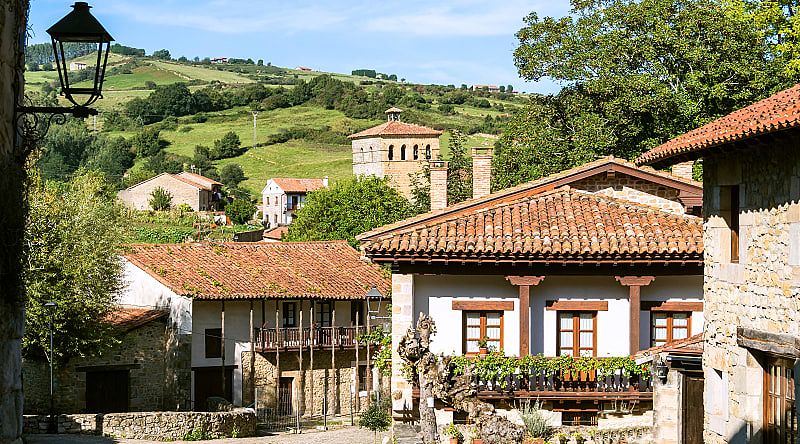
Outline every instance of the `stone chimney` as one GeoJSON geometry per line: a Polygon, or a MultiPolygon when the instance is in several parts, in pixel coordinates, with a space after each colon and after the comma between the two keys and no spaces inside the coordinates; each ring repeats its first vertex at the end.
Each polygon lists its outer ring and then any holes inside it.
{"type": "Polygon", "coordinates": [[[692,179],[692,176],[694,161],[687,161],[673,165],[671,169],[671,173],[673,176],[685,179],[692,179]]]}
{"type": "Polygon", "coordinates": [[[431,211],[443,209],[447,207],[447,185],[448,163],[447,161],[430,161],[430,191],[431,211]]]}
{"type": "Polygon", "coordinates": [[[487,195],[491,193],[491,165],[493,154],[492,148],[484,148],[472,147],[472,156],[473,198],[479,198],[487,195]]]}
{"type": "Polygon", "coordinates": [[[327,188],[329,185],[329,178],[328,176],[324,176],[324,179],[323,177],[322,182],[323,186],[327,188]]]}

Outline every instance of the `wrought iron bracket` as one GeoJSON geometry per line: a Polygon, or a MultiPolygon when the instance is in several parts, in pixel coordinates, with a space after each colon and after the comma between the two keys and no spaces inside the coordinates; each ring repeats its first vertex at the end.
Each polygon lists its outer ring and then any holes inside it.
{"type": "Polygon", "coordinates": [[[68,115],[78,118],[86,118],[92,115],[98,115],[98,110],[82,106],[66,107],[44,106],[15,106],[15,129],[22,143],[22,154],[25,156],[36,148],[48,133],[50,126],[54,123],[60,125],[65,123],[68,115]]]}

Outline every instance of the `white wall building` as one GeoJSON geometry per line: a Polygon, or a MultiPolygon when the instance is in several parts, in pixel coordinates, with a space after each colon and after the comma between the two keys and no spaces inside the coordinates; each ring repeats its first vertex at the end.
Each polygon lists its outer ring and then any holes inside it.
{"type": "Polygon", "coordinates": [[[270,229],[291,224],[296,212],[302,207],[309,192],[328,187],[328,176],[321,179],[279,178],[269,179],[262,192],[263,223],[270,229]]]}

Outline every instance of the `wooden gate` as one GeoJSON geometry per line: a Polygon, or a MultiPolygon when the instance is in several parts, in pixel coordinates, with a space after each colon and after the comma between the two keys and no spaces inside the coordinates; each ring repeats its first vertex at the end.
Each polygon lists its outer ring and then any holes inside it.
{"type": "Polygon", "coordinates": [[[704,380],[702,376],[697,376],[684,374],[683,380],[682,401],[682,444],[703,444],[703,432],[704,410],[703,400],[704,380]]]}
{"type": "Polygon", "coordinates": [[[232,402],[233,369],[229,367],[224,368],[224,382],[223,379],[223,371],[222,367],[194,368],[194,411],[208,411],[207,399],[210,397],[220,397],[232,402]]]}
{"type": "Polygon", "coordinates": [[[86,411],[92,413],[104,413],[127,412],[129,408],[129,370],[105,370],[103,371],[88,371],[86,374],[86,411]]]}

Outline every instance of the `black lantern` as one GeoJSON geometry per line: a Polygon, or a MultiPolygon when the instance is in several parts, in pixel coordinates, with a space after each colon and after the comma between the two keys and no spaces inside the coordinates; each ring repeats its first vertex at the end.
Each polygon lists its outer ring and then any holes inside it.
{"type": "Polygon", "coordinates": [[[78,108],[84,108],[92,104],[98,99],[102,97],[102,88],[110,46],[113,38],[90,12],[90,6],[85,2],[75,2],[72,11],[46,31],[51,37],[59,78],[62,88],[61,94],[78,108]],[[88,43],[97,45],[97,56],[94,68],[94,77],[91,87],[75,87],[70,85],[68,73],[68,66],[64,49],[64,44],[69,42],[80,43],[88,43]],[[83,96],[79,99],[75,96],[83,96]]]}
{"type": "Polygon", "coordinates": [[[669,368],[666,362],[662,359],[656,357],[655,366],[655,371],[656,375],[660,380],[662,384],[666,383],[668,375],[669,368]]]}
{"type": "Polygon", "coordinates": [[[377,288],[373,286],[366,295],[367,300],[369,317],[372,319],[377,319],[380,312],[383,296],[381,292],[377,288]]]}

